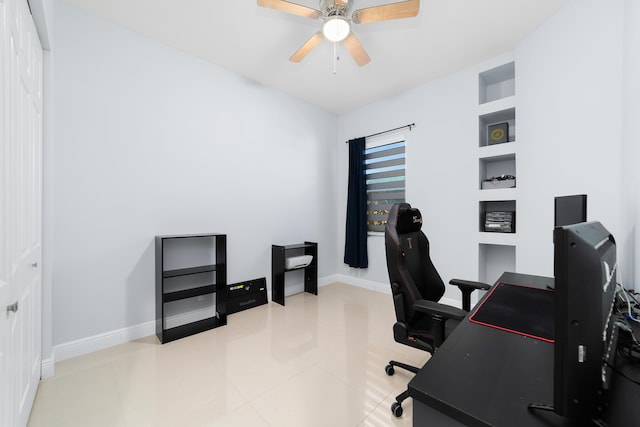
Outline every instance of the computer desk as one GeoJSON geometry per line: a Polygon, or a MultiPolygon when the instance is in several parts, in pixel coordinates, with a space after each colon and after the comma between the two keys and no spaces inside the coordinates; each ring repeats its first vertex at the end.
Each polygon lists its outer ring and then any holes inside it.
{"type": "MultiPolygon", "coordinates": [[[[553,368],[554,350],[553,343],[546,342],[474,323],[465,318],[424,366],[409,383],[409,393],[413,400],[413,426],[514,426],[519,427],[584,426],[584,422],[570,421],[551,412],[526,409],[529,403],[553,404],[553,368]]],[[[613,374],[608,407],[603,418],[609,427],[640,425],[640,387],[631,383],[617,374],[613,374]]],[[[553,284],[553,278],[512,273],[504,273],[497,282],[517,284],[535,287],[545,287],[553,284]]],[[[640,379],[640,367],[634,366],[618,357],[615,364],[635,379],[640,379]]]]}

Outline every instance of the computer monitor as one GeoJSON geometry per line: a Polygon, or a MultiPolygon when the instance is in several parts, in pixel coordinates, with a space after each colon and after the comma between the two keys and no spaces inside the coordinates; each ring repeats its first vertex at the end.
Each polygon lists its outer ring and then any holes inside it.
{"type": "Polygon", "coordinates": [[[574,224],[587,221],[587,194],[575,195],[555,197],[554,211],[555,217],[554,227],[574,224]]]}
{"type": "Polygon", "coordinates": [[[616,292],[616,246],[614,238],[600,222],[584,222],[578,224],[556,227],[554,231],[554,268],[555,282],[554,325],[555,333],[554,356],[554,413],[571,418],[582,418],[592,416],[601,403],[602,392],[608,388],[610,374],[607,363],[613,363],[617,336],[617,330],[612,319],[616,292]]]}

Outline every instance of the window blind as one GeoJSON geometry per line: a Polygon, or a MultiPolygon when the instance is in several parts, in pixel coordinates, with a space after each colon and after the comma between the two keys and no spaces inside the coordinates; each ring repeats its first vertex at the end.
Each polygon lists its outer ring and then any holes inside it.
{"type": "Polygon", "coordinates": [[[405,140],[365,148],[365,167],[367,194],[367,214],[368,232],[384,232],[385,227],[390,209],[393,204],[405,201],[405,140]]]}

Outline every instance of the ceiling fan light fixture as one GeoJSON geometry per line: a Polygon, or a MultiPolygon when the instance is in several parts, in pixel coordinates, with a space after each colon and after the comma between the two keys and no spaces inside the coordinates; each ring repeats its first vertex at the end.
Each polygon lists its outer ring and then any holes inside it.
{"type": "Polygon", "coordinates": [[[332,17],[326,21],[323,25],[322,30],[324,37],[330,41],[335,42],[339,42],[343,40],[348,36],[351,31],[349,22],[345,18],[339,17],[332,17]]]}

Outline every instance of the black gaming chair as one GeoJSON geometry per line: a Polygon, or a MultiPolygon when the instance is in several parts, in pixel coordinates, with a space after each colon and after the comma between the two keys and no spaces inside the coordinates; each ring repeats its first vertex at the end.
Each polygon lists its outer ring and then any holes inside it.
{"type": "MultiPolygon", "coordinates": [[[[471,293],[477,289],[488,290],[490,286],[483,283],[453,279],[449,283],[458,286],[462,293],[463,301],[463,310],[437,302],[445,292],[445,287],[429,256],[429,241],[421,230],[422,224],[422,217],[419,210],[411,207],[407,202],[392,205],[385,229],[385,242],[387,265],[391,286],[397,322],[393,326],[394,340],[400,343],[423,350],[433,354],[449,334],[466,315],[470,308],[471,293]]],[[[390,409],[397,418],[402,415],[402,401],[409,397],[407,390],[397,396],[390,409]]],[[[414,373],[418,372],[419,368],[391,360],[385,369],[388,375],[394,375],[394,365],[414,373]]]]}

